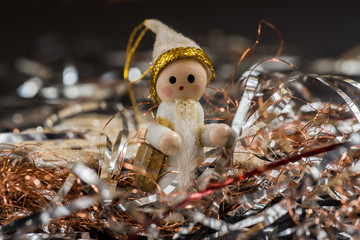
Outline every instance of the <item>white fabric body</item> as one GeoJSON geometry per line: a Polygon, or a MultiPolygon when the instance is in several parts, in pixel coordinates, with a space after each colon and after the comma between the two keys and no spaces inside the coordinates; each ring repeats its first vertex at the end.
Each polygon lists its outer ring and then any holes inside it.
{"type": "MultiPolygon", "coordinates": [[[[169,161],[167,169],[167,172],[171,171],[175,171],[178,173],[168,173],[162,177],[158,183],[162,189],[169,185],[178,175],[179,179],[179,188],[190,185],[191,184],[192,172],[203,160],[203,149],[200,147],[197,139],[199,130],[204,122],[204,114],[203,109],[199,102],[192,100],[176,100],[176,102],[164,102],[160,104],[157,113],[157,118],[162,117],[166,118],[173,124],[175,132],[179,134],[182,140],[182,145],[179,151],[175,154],[169,157],[169,161]]],[[[146,138],[154,147],[158,147],[161,134],[167,131],[171,131],[170,129],[159,124],[154,124],[149,126],[146,138]]]]}

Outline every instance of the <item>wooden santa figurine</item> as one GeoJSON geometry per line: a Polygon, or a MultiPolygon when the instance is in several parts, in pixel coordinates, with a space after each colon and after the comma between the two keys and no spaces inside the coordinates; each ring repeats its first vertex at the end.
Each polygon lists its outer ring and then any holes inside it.
{"type": "Polygon", "coordinates": [[[187,188],[193,185],[191,179],[194,178],[194,169],[200,165],[204,160],[203,153],[203,147],[208,146],[219,147],[224,145],[231,130],[230,127],[224,124],[208,124],[204,125],[204,112],[199,100],[202,96],[206,87],[214,76],[214,70],[209,58],[194,41],[181,34],[176,32],[158,20],[153,19],[145,20],[145,26],[156,34],[156,38],[153,50],[153,64],[150,75],[150,94],[154,102],[159,103],[156,118],[156,123],[149,126],[146,135],[147,141],[156,149],[169,156],[166,171],[158,181],[158,184],[163,191],[176,177],[179,183],[178,190],[187,188]]]}

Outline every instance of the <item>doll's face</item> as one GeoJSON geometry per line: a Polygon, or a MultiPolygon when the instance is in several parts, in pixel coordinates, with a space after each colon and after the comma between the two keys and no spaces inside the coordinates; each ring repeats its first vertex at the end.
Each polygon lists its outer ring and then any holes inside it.
{"type": "Polygon", "coordinates": [[[201,63],[194,59],[182,59],[171,62],[163,69],[159,75],[156,86],[156,90],[159,97],[163,102],[171,102],[176,100],[174,99],[192,99],[198,101],[204,93],[207,82],[207,75],[205,69],[201,63]]]}

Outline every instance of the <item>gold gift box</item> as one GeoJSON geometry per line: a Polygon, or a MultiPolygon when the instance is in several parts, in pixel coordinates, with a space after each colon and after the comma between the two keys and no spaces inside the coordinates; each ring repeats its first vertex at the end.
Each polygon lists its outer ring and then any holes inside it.
{"type": "Polygon", "coordinates": [[[158,150],[149,144],[144,141],[139,148],[136,156],[134,160],[133,165],[146,171],[146,175],[137,175],[135,182],[135,186],[140,189],[146,192],[151,192],[154,190],[156,183],[161,175],[164,173],[167,167],[168,157],[158,150]]]}

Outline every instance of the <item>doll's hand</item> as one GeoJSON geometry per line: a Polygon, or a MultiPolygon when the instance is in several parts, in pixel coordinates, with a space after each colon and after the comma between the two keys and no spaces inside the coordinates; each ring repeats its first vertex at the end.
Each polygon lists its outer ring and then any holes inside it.
{"type": "Polygon", "coordinates": [[[230,133],[231,129],[228,125],[224,124],[215,124],[210,130],[209,134],[210,142],[214,145],[220,147],[220,146],[224,146],[230,133]]]}
{"type": "Polygon", "coordinates": [[[179,151],[180,148],[182,144],[182,142],[181,138],[178,133],[177,133],[173,131],[169,131],[164,133],[160,136],[159,143],[159,150],[166,155],[172,155],[179,151]]]}

